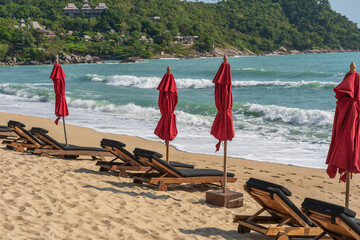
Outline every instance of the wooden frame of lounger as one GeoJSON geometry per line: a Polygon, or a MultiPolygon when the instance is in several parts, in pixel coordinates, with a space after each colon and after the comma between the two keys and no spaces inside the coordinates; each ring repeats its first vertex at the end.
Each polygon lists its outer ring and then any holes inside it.
{"type": "Polygon", "coordinates": [[[236,215],[234,219],[234,223],[238,223],[239,225],[238,229],[239,233],[247,233],[251,230],[255,231],[276,239],[283,240],[291,239],[291,237],[304,238],[314,237],[319,235],[324,231],[318,227],[311,227],[296,213],[276,194],[273,194],[271,200],[271,193],[250,187],[250,191],[245,184],[243,189],[263,207],[253,215],[236,215]],[[266,211],[272,216],[258,216],[266,211]],[[273,224],[277,226],[265,226],[258,224],[260,223],[267,225],[273,224]],[[281,221],[280,219],[286,219],[281,221]]]}
{"type": "MultiPolygon", "coordinates": [[[[138,156],[139,161],[143,162],[143,163],[151,168],[148,171],[140,175],[138,174],[132,174],[130,175],[134,180],[135,183],[140,183],[145,182],[151,184],[157,185],[157,190],[162,191],[167,191],[167,184],[195,183],[219,183],[221,186],[223,183],[223,176],[212,176],[190,177],[184,177],[175,172],[171,169],[157,161],[156,160],[152,161],[148,157],[138,156]],[[158,172],[154,172],[155,169],[158,172]]],[[[232,183],[236,182],[237,178],[227,177],[227,182],[232,183]]]]}
{"type": "Polygon", "coordinates": [[[50,148],[40,148],[34,149],[33,153],[42,156],[56,155],[59,157],[65,158],[65,156],[70,156],[68,157],[75,156],[91,156],[95,160],[97,156],[98,157],[104,161],[106,160],[105,157],[110,157],[113,155],[109,152],[103,151],[79,150],[67,150],[60,148],[57,144],[45,137],[41,134],[37,133],[32,134],[34,135],[39,139],[45,143],[51,146],[50,148]]]}
{"type": "Polygon", "coordinates": [[[25,150],[25,148],[30,149],[44,148],[48,148],[50,146],[46,145],[42,145],[40,144],[32,138],[28,136],[29,135],[22,130],[22,129],[15,125],[14,127],[8,127],[11,129],[19,136],[19,138],[14,140],[5,140],[1,143],[6,145],[6,148],[12,149],[16,149],[17,152],[24,152],[25,150]]]}
{"type": "Polygon", "coordinates": [[[18,136],[13,130],[6,126],[0,126],[0,138],[9,138],[18,136]]]}
{"type": "MultiPolygon", "coordinates": [[[[360,239],[360,235],[357,233],[352,229],[342,220],[338,217],[334,217],[314,211],[309,209],[305,210],[303,207],[301,211],[305,212],[312,221],[319,226],[321,226],[323,231],[319,236],[327,234],[331,236],[332,238],[337,239],[343,239],[341,240],[350,239],[348,240],[360,239]],[[334,231],[328,231],[323,229],[331,229],[334,231]],[[333,219],[334,225],[332,222],[333,219]]],[[[319,239],[321,238],[314,238],[314,240],[319,239]]]]}
{"type": "Polygon", "coordinates": [[[116,157],[113,160],[109,161],[99,161],[95,164],[100,167],[100,171],[104,171],[105,169],[109,171],[119,171],[119,177],[124,177],[124,178],[128,177],[128,173],[125,171],[138,171],[145,172],[151,169],[149,168],[151,167],[141,165],[141,164],[133,159],[123,152],[118,149],[118,148],[105,145],[100,145],[116,157]],[[116,159],[119,159],[124,162],[115,162],[116,159]]]}

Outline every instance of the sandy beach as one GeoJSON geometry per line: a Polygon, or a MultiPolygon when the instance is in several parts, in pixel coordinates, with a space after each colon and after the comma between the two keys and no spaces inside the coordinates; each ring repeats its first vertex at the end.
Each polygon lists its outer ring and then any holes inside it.
{"type": "MultiPolygon", "coordinates": [[[[81,158],[77,160],[66,160],[53,157],[40,157],[25,153],[19,153],[5,149],[3,144],[0,149],[1,168],[0,203],[0,239],[204,239],[269,239],[255,233],[240,235],[237,231],[237,224],[233,223],[234,214],[253,214],[261,207],[245,193],[244,207],[233,209],[216,207],[205,202],[205,192],[217,187],[206,185],[191,184],[169,187],[167,192],[158,192],[151,186],[134,184],[131,179],[119,178],[108,173],[100,172],[94,161],[89,158],[81,158]]],[[[325,170],[305,168],[240,159],[230,158],[228,162],[228,171],[234,173],[238,179],[236,183],[228,185],[230,190],[242,192],[244,183],[251,177],[257,178],[283,185],[293,192],[291,199],[299,208],[305,197],[311,197],[343,205],[344,201],[345,183],[339,183],[339,178],[329,179],[325,170]]],[[[67,125],[69,144],[98,147],[102,137],[125,142],[127,150],[131,152],[136,147],[149,149],[165,154],[164,143],[150,141],[134,137],[96,132],[91,129],[67,125]]],[[[41,127],[49,130],[49,134],[59,141],[64,141],[62,124],[56,126],[53,119],[48,119],[5,113],[0,113],[0,125],[5,125],[10,120],[16,120],[26,124],[26,129],[33,127],[41,127]]],[[[222,157],[181,152],[171,147],[171,159],[195,165],[198,168],[210,168],[222,170],[222,157]]],[[[360,213],[360,176],[354,175],[351,185],[351,193],[350,208],[356,212],[360,213]]]]}

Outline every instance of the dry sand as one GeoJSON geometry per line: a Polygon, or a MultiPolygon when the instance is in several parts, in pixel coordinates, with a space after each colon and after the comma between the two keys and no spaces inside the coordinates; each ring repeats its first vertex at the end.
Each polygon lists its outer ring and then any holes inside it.
{"type": "MultiPolygon", "coordinates": [[[[227,209],[210,205],[205,202],[205,192],[217,187],[205,185],[191,185],[170,186],[167,192],[158,192],[151,186],[133,184],[131,179],[120,178],[99,171],[94,161],[88,158],[76,160],[67,160],[50,157],[39,157],[25,153],[19,153],[0,147],[0,167],[0,239],[149,239],[269,239],[255,233],[240,235],[237,231],[237,225],[232,222],[235,214],[252,214],[261,208],[246,193],[244,206],[236,209],[227,209]]],[[[343,205],[344,199],[345,184],[338,182],[338,178],[330,180],[324,170],[320,170],[230,158],[228,162],[228,171],[234,173],[238,179],[237,183],[229,184],[229,188],[234,191],[243,192],[243,185],[251,176],[283,185],[293,192],[291,199],[299,208],[305,197],[311,197],[343,205]]],[[[90,129],[67,125],[69,142],[78,145],[99,147],[99,142],[103,137],[121,141],[127,144],[126,150],[132,151],[136,146],[157,151],[164,154],[165,148],[163,144],[134,137],[96,132],[90,129]]],[[[0,125],[5,125],[9,119],[23,122],[27,129],[36,126],[48,129],[49,134],[60,141],[64,139],[61,125],[57,126],[53,124],[53,120],[5,113],[0,113],[0,125]]],[[[222,169],[222,157],[181,152],[171,148],[171,159],[196,165],[197,168],[207,168],[222,169]]],[[[360,213],[360,186],[359,175],[352,179],[350,208],[360,213]]]]}

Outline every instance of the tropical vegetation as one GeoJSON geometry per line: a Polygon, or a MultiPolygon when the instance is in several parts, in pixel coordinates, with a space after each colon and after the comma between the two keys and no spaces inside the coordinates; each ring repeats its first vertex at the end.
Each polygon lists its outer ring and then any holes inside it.
{"type": "Polygon", "coordinates": [[[212,51],[213,47],[225,48],[234,47],[240,50],[247,49],[255,53],[264,53],[275,50],[282,46],[291,50],[324,49],[346,49],[355,50],[360,49],[360,30],[355,23],[338,13],[332,10],[328,0],[224,0],[216,3],[190,2],[175,0],[93,0],[88,2],[93,8],[100,2],[104,2],[110,8],[105,10],[101,17],[95,18],[73,18],[64,14],[63,9],[70,2],[74,2],[80,9],[84,2],[80,0],[0,0],[0,60],[9,59],[15,56],[20,60],[39,60],[48,59],[59,51],[80,55],[89,54],[106,58],[121,59],[134,56],[145,58],[151,58],[162,52],[179,55],[197,51],[212,51]],[[55,38],[51,40],[47,39],[42,32],[36,29],[25,27],[18,27],[20,19],[24,19],[27,27],[31,21],[36,21],[43,26],[56,32],[55,38]],[[174,37],[179,36],[199,36],[192,46],[174,42],[174,37]],[[154,40],[148,42],[139,40],[141,36],[154,40]],[[160,20],[156,21],[148,19],[154,16],[159,16],[160,20]],[[87,42],[83,37],[87,35],[93,40],[87,42]],[[105,40],[96,38],[99,33],[103,36],[105,40]]]}

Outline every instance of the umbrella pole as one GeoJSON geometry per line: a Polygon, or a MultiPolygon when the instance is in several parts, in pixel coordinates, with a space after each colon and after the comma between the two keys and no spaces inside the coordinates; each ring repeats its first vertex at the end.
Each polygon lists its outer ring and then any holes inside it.
{"type": "Polygon", "coordinates": [[[169,140],[166,140],[166,162],[169,163],[169,140]]]}
{"type": "Polygon", "coordinates": [[[350,189],[350,173],[348,172],[346,172],[346,194],[345,205],[348,209],[349,205],[350,189]]]}
{"type": "Polygon", "coordinates": [[[224,169],[223,173],[224,171],[223,187],[223,191],[225,194],[226,190],[227,177],[227,173],[226,169],[227,171],[226,165],[227,167],[227,141],[224,141],[224,169]]]}
{"type": "Polygon", "coordinates": [[[65,122],[65,118],[63,115],[63,123],[65,138],[66,146],[68,147],[67,135],[66,130],[65,122]]]}

